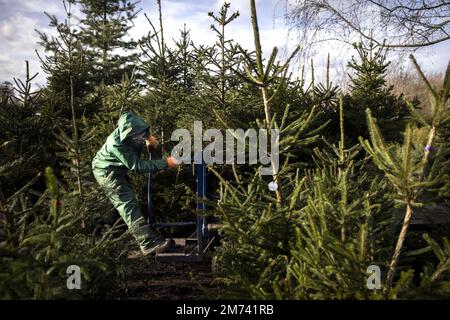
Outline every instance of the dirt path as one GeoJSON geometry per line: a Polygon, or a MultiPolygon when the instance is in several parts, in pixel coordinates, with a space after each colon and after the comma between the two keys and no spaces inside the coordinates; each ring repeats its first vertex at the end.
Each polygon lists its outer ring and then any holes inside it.
{"type": "Polygon", "coordinates": [[[122,299],[133,300],[138,299],[142,300],[173,299],[181,300],[184,299],[201,299],[212,298],[212,294],[218,289],[211,283],[213,279],[210,263],[162,263],[155,260],[155,258],[139,258],[130,260],[124,287],[117,292],[117,299],[122,299]]]}

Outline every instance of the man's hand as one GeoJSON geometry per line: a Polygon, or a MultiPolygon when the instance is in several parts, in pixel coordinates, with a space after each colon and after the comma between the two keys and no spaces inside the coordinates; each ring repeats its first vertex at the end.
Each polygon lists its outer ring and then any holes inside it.
{"type": "Polygon", "coordinates": [[[147,147],[150,151],[155,150],[159,143],[157,139],[152,135],[150,135],[145,141],[147,147]]]}
{"type": "Polygon", "coordinates": [[[167,164],[169,168],[174,168],[181,164],[182,162],[171,156],[169,157],[167,157],[166,160],[167,164]]]}

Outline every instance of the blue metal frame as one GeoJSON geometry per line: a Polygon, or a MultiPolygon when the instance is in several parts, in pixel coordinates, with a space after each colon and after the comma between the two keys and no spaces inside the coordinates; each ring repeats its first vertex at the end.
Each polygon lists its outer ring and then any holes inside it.
{"type": "MultiPolygon", "coordinates": [[[[147,207],[148,211],[147,221],[153,228],[173,227],[196,226],[198,253],[197,259],[202,261],[205,242],[205,236],[207,233],[207,220],[205,216],[196,215],[196,221],[165,223],[155,223],[153,217],[151,197],[151,173],[148,173],[148,180],[147,195],[148,205],[147,207]]],[[[197,181],[197,197],[196,210],[201,211],[206,210],[206,205],[204,201],[207,195],[207,185],[206,181],[207,177],[207,167],[202,158],[200,164],[195,164],[195,174],[197,181]]],[[[151,160],[151,153],[149,153],[149,160],[151,160]]]]}
{"type": "MultiPolygon", "coordinates": [[[[152,184],[151,183],[151,173],[148,173],[147,192],[147,212],[148,216],[147,217],[147,222],[149,225],[153,225],[154,224],[152,210],[151,191],[152,184]]],[[[149,160],[152,160],[152,156],[150,151],[149,154],[149,160]]]]}
{"type": "MultiPolygon", "coordinates": [[[[204,201],[206,194],[207,190],[206,177],[206,166],[202,159],[201,164],[195,164],[196,169],[197,183],[197,198],[198,196],[197,205],[197,210],[205,210],[206,208],[204,201]]],[[[206,217],[197,215],[197,235],[198,249],[198,253],[201,259],[203,254],[204,244],[204,238],[206,226],[206,217]]]]}

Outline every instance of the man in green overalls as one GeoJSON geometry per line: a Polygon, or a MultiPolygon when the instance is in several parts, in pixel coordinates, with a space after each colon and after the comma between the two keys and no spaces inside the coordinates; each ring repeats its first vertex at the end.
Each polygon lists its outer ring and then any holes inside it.
{"type": "Polygon", "coordinates": [[[155,233],[145,220],[135,196],[127,172],[131,170],[137,173],[149,173],[174,167],[179,164],[174,158],[170,157],[159,160],[141,160],[140,155],[144,145],[152,149],[159,143],[149,132],[150,126],[141,118],[131,112],[125,112],[120,117],[117,128],[108,136],[105,143],[96,154],[92,162],[93,174],[105,193],[129,228],[131,233],[138,242],[143,255],[165,251],[172,245],[172,239],[166,240],[155,233]]]}

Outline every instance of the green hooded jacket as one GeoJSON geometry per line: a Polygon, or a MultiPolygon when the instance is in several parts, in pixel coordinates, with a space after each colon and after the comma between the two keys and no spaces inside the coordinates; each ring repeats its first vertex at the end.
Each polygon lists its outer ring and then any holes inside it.
{"type": "Polygon", "coordinates": [[[106,141],[99,151],[96,154],[92,162],[92,169],[126,169],[134,171],[138,173],[143,173],[154,172],[163,169],[167,169],[168,167],[165,159],[159,160],[141,160],[140,157],[141,150],[137,150],[129,143],[127,143],[126,139],[134,135],[148,130],[150,127],[143,119],[131,112],[126,112],[121,115],[118,123],[118,127],[107,137],[106,141]]]}

